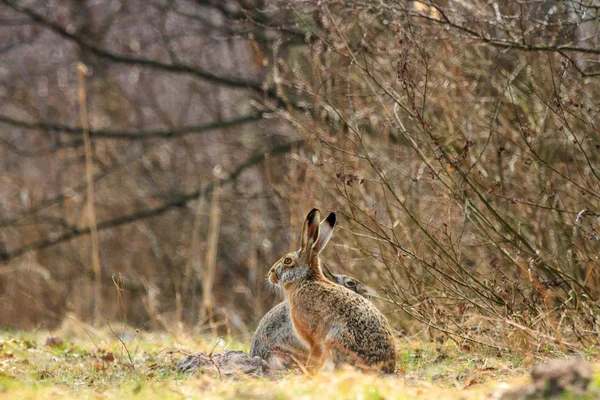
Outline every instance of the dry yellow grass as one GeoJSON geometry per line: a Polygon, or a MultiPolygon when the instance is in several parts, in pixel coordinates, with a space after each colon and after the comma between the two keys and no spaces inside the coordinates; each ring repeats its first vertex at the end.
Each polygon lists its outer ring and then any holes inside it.
{"type": "MultiPolygon", "coordinates": [[[[250,377],[235,379],[223,378],[210,374],[187,376],[176,373],[176,363],[187,352],[210,351],[218,339],[211,337],[140,332],[123,326],[96,330],[80,327],[76,329],[64,329],[51,333],[64,342],[54,347],[45,345],[50,333],[0,332],[0,398],[127,398],[131,397],[154,398],[255,399],[309,399],[313,398],[358,399],[446,399],[487,399],[500,393],[502,389],[528,381],[527,370],[534,358],[497,358],[491,354],[464,352],[450,343],[440,344],[418,341],[401,342],[398,358],[398,374],[394,376],[380,376],[349,369],[323,372],[317,377],[308,377],[296,372],[285,372],[273,379],[250,377]]],[[[240,340],[240,344],[223,342],[214,350],[235,349],[247,350],[247,340],[240,340]]]]}

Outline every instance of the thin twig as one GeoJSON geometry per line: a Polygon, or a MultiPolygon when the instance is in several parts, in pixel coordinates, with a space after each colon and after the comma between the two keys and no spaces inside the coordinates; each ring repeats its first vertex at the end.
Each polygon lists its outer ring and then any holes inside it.
{"type": "Polygon", "coordinates": [[[222,339],[220,336],[217,340],[217,341],[211,350],[209,354],[209,359],[213,364],[217,370],[219,377],[220,380],[222,380],[221,370],[220,369],[218,365],[214,360],[213,357],[213,353],[217,346],[218,346],[222,339]]]}
{"type": "Polygon", "coordinates": [[[130,364],[130,365],[135,372],[135,366],[131,354],[127,346],[120,336],[115,332],[110,324],[110,322],[106,322],[111,332],[118,340],[121,344],[125,350],[129,360],[130,364]]]}
{"type": "Polygon", "coordinates": [[[85,83],[85,77],[87,73],[87,67],[82,63],[78,63],[77,68],[79,86],[78,91],[80,107],[80,115],[82,130],[85,152],[85,160],[87,184],[87,207],[91,242],[92,260],[92,265],[94,273],[93,296],[94,308],[94,323],[98,324],[100,319],[102,303],[101,280],[102,278],[99,251],[99,242],[94,201],[94,181],[92,147],[89,132],[85,83]]]}

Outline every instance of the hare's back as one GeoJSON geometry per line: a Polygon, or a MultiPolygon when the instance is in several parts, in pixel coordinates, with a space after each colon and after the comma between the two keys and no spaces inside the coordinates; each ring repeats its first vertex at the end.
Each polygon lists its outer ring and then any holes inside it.
{"type": "Polygon", "coordinates": [[[322,299],[328,304],[324,308],[327,319],[336,324],[340,324],[346,326],[347,328],[360,334],[365,334],[371,332],[380,332],[387,335],[391,333],[387,320],[379,310],[367,299],[348,289],[341,286],[330,286],[324,285],[319,288],[322,293],[314,298],[317,302],[322,299]]]}
{"type": "Polygon", "coordinates": [[[358,299],[352,298],[350,301],[340,304],[340,309],[344,316],[344,322],[348,329],[352,330],[356,335],[359,338],[371,335],[382,335],[383,337],[392,336],[392,331],[384,315],[369,301],[357,295],[358,299]]]}
{"type": "Polygon", "coordinates": [[[285,301],[275,306],[264,315],[259,324],[253,336],[250,351],[250,356],[258,356],[264,359],[267,359],[274,347],[279,347],[297,341],[293,333],[289,313],[289,303],[285,301]]]}
{"type": "Polygon", "coordinates": [[[285,301],[278,304],[266,313],[260,321],[258,326],[256,330],[257,334],[260,331],[264,333],[267,332],[271,332],[279,330],[281,327],[286,325],[289,321],[289,303],[285,301]]]}

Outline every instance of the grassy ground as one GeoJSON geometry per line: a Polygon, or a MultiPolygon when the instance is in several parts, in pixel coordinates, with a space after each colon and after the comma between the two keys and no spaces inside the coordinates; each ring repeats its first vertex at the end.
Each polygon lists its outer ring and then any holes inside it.
{"type": "MultiPolygon", "coordinates": [[[[287,372],[274,379],[261,378],[223,379],[210,375],[182,376],[176,372],[177,361],[186,353],[201,351],[210,352],[218,339],[183,335],[151,334],[130,329],[97,330],[83,329],[66,331],[28,333],[0,331],[0,398],[131,398],[276,399],[298,398],[373,399],[486,399],[495,397],[502,389],[527,382],[527,371],[534,359],[530,357],[499,358],[492,353],[463,351],[452,343],[438,344],[415,341],[404,341],[399,343],[401,349],[398,355],[398,375],[385,377],[363,373],[349,369],[323,373],[316,377],[311,378],[296,372],[287,372]],[[47,338],[53,335],[61,339],[47,344],[47,338]]],[[[225,348],[247,350],[247,343],[228,343],[224,341],[214,349],[217,353],[225,348]]],[[[600,387],[600,369],[593,384],[600,387]]]]}

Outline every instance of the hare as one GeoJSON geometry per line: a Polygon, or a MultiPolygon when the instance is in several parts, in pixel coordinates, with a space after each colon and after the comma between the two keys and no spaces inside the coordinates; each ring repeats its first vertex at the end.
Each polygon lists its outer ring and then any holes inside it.
{"type": "Polygon", "coordinates": [[[307,216],[303,227],[300,250],[286,254],[272,266],[269,272],[269,281],[283,288],[287,294],[292,324],[296,333],[309,347],[307,369],[318,372],[331,355],[336,366],[346,362],[359,366],[379,369],[384,372],[391,373],[395,370],[395,345],[392,331],[385,317],[366,299],[342,286],[333,283],[326,279],[322,272],[318,256],[331,238],[336,220],[335,214],[331,213],[319,225],[320,213],[318,209],[313,209],[307,216]]]}
{"type": "MultiPolygon", "coordinates": [[[[253,336],[250,351],[250,357],[258,356],[266,361],[273,367],[281,367],[281,364],[289,364],[291,360],[286,360],[288,353],[299,362],[306,363],[309,349],[295,334],[290,317],[289,303],[284,301],[273,308],[263,316],[253,336]]],[[[325,267],[324,272],[326,277],[331,281],[347,288],[355,292],[364,297],[369,298],[371,293],[360,281],[347,275],[333,274],[325,267]]]]}

